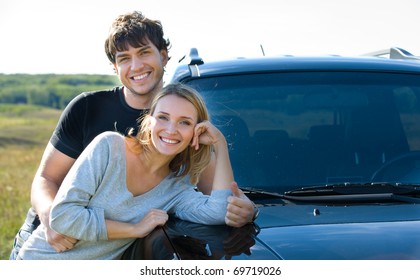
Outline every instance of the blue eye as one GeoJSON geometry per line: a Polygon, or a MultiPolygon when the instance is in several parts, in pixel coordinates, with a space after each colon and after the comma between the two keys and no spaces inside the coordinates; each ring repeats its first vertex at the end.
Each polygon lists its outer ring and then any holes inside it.
{"type": "Polygon", "coordinates": [[[190,126],[191,124],[191,122],[186,120],[179,122],[183,125],[190,126]]]}

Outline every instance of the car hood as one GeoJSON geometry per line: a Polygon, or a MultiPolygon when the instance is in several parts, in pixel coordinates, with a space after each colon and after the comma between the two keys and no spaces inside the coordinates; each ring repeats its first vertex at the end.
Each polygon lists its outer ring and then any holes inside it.
{"type": "Polygon", "coordinates": [[[260,207],[260,214],[257,220],[252,224],[248,224],[240,228],[233,228],[225,225],[215,226],[198,224],[180,220],[171,216],[165,227],[159,227],[144,239],[137,240],[125,254],[122,259],[191,259],[195,260],[216,259],[261,260],[338,260],[343,259],[347,260],[420,259],[420,204],[385,204],[345,206],[293,205],[294,204],[282,205],[268,204],[260,207]]]}
{"type": "Polygon", "coordinates": [[[251,249],[251,254],[267,257],[290,260],[304,260],[369,259],[420,259],[420,239],[418,235],[420,228],[420,206],[414,204],[410,205],[405,205],[345,206],[326,206],[302,205],[267,207],[262,207],[260,216],[257,221],[260,231],[256,238],[256,243],[251,249]]]}

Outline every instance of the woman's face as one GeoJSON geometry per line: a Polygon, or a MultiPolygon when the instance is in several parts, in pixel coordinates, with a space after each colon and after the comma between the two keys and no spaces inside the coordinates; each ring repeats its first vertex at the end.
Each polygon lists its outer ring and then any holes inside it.
{"type": "Polygon", "coordinates": [[[153,145],[159,153],[173,157],[187,148],[190,144],[194,133],[194,129],[198,119],[198,113],[192,103],[185,99],[174,95],[168,95],[161,98],[158,102],[151,119],[151,137],[153,145]]]}

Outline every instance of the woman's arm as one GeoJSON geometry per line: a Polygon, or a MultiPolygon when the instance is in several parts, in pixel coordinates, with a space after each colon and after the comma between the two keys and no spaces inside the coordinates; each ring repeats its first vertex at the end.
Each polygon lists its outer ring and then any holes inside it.
{"type": "Polygon", "coordinates": [[[209,224],[224,224],[228,201],[228,197],[232,194],[230,188],[231,184],[234,180],[227,147],[227,143],[223,134],[214,126],[210,122],[207,121],[196,124],[195,131],[192,143],[192,147],[198,149],[200,145],[212,145],[214,149],[214,175],[211,193],[210,195],[204,195],[200,192],[194,191],[192,186],[184,186],[181,192],[174,209],[176,216],[182,219],[198,223],[209,224]]]}
{"type": "Polygon", "coordinates": [[[106,224],[108,239],[135,238],[141,238],[147,236],[152,230],[158,226],[164,225],[168,219],[168,214],[163,210],[155,209],[151,209],[138,223],[134,224],[116,221],[110,220],[105,220],[106,224]]]}
{"type": "MultiPolygon", "coordinates": [[[[216,175],[227,171],[231,173],[230,175],[232,179],[229,183],[230,186],[233,191],[233,196],[229,197],[226,216],[225,219],[226,224],[235,227],[240,227],[254,220],[256,211],[255,205],[252,202],[237,186],[236,182],[233,183],[233,174],[228,155],[227,143],[222,133],[216,129],[211,127],[207,130],[210,134],[212,131],[215,136],[210,136],[209,140],[210,139],[216,138],[215,150],[217,149],[222,152],[222,157],[216,157],[213,155],[209,165],[201,175],[198,185],[199,190],[206,194],[210,194],[212,190],[220,187],[221,182],[213,181],[216,179],[216,175]],[[229,169],[224,169],[227,164],[229,165],[229,169]],[[219,137],[224,139],[218,141],[219,137]]],[[[193,143],[197,149],[198,138],[193,143]]],[[[223,177],[219,178],[219,180],[223,180],[223,177]]],[[[204,136],[209,137],[204,134],[204,136]]]]}
{"type": "Polygon", "coordinates": [[[195,128],[195,133],[193,139],[192,146],[198,149],[200,145],[212,145],[214,148],[214,155],[215,159],[213,167],[214,171],[214,176],[212,184],[212,190],[226,189],[230,189],[230,185],[234,180],[233,173],[229,157],[226,139],[222,133],[212,124],[208,121],[203,121],[205,122],[198,123],[195,128]]]}
{"type": "Polygon", "coordinates": [[[102,135],[94,139],[83,152],[76,161],[65,178],[54,200],[50,214],[50,225],[52,229],[59,233],[81,240],[89,240],[94,241],[107,239],[107,233],[104,221],[105,219],[105,211],[103,207],[95,207],[90,204],[91,200],[97,192],[97,189],[102,182],[106,171],[112,161],[112,156],[110,150],[110,144],[107,138],[102,135]]]}

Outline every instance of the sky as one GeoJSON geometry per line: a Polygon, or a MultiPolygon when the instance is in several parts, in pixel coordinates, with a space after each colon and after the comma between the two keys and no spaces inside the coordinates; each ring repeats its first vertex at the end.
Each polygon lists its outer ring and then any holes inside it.
{"type": "Polygon", "coordinates": [[[262,56],[262,49],[266,55],[358,55],[393,47],[401,47],[416,55],[420,55],[420,37],[419,33],[420,19],[420,0],[253,0],[150,0],[146,1],[138,0],[0,0],[0,73],[10,74],[15,73],[41,74],[45,73],[66,74],[114,74],[112,67],[106,57],[103,45],[110,26],[114,18],[121,14],[135,10],[140,10],[148,17],[162,21],[165,35],[171,42],[169,70],[176,66],[177,61],[193,47],[197,48],[204,61],[230,57],[243,57],[262,56]]]}

